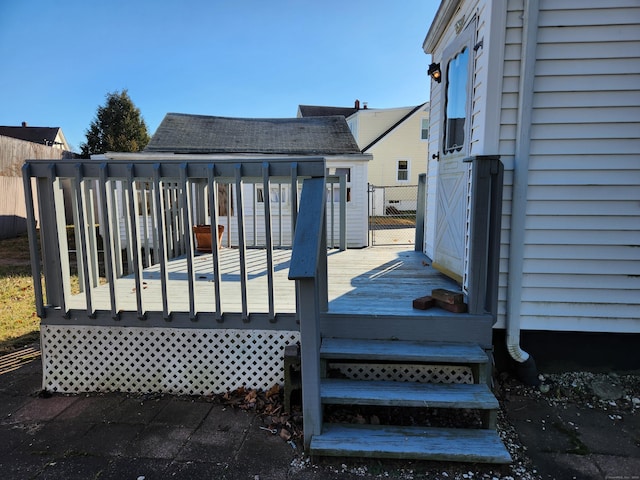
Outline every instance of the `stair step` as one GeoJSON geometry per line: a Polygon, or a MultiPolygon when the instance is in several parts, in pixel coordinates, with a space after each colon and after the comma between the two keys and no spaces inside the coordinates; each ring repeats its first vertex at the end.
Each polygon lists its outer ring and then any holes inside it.
{"type": "Polygon", "coordinates": [[[457,344],[399,341],[333,338],[323,338],[320,350],[320,356],[324,359],[365,360],[402,361],[407,362],[414,361],[427,363],[484,364],[488,362],[488,357],[482,348],[474,344],[457,344]]]}
{"type": "Polygon", "coordinates": [[[330,424],[324,424],[322,434],[311,438],[310,451],[312,455],[329,456],[347,456],[445,461],[495,463],[511,463],[511,458],[496,431],[480,429],[445,429],[441,428],[330,424]]]}
{"type": "Polygon", "coordinates": [[[380,381],[364,381],[337,379],[321,379],[320,393],[323,403],[334,404],[365,405],[400,406],[436,408],[465,408],[491,410],[500,408],[498,402],[486,384],[437,384],[406,382],[380,381]]]}

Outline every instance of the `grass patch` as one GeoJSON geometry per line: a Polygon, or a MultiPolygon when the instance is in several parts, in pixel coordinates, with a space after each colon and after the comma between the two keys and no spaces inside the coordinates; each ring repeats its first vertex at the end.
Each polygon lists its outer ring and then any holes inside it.
{"type": "Polygon", "coordinates": [[[40,320],[36,313],[33,283],[31,273],[28,240],[26,236],[21,236],[17,238],[0,240],[0,354],[8,352],[32,342],[37,341],[39,332],[40,320]]]}

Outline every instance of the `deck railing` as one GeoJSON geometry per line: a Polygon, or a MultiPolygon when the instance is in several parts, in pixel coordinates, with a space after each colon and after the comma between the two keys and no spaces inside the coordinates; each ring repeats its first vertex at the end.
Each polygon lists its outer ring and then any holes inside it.
{"type": "Polygon", "coordinates": [[[500,243],[504,168],[498,156],[487,156],[466,157],[465,162],[471,163],[471,191],[469,219],[470,223],[468,290],[468,300],[469,312],[478,314],[489,313],[497,320],[498,289],[500,258],[500,243]]]}
{"type": "Polygon", "coordinates": [[[324,188],[334,183],[340,186],[340,203],[322,210],[331,216],[321,222],[326,236],[326,221],[330,223],[329,245],[346,248],[346,186],[344,177],[326,177],[325,160],[320,157],[281,158],[211,159],[197,157],[140,159],[132,158],[52,161],[27,160],[23,167],[30,245],[38,315],[51,321],[74,322],[81,316],[103,324],[115,321],[122,325],[138,325],[140,321],[171,322],[223,321],[233,318],[247,322],[258,319],[275,323],[281,314],[275,311],[273,277],[274,265],[273,254],[279,247],[290,248],[294,231],[299,220],[298,195],[305,196],[302,179],[311,178],[321,179],[324,188]],[[210,294],[215,297],[215,311],[201,312],[196,304],[195,239],[192,233],[193,226],[202,223],[209,224],[212,236],[211,268],[214,276],[210,294]],[[220,224],[226,226],[222,244],[238,251],[242,306],[240,311],[223,311],[221,303],[220,255],[216,248],[217,228],[220,224]],[[247,250],[255,247],[266,249],[266,272],[269,299],[267,311],[249,312],[247,285],[247,250]],[[169,262],[179,256],[186,262],[189,307],[178,311],[172,310],[169,301],[169,262]],[[152,304],[145,297],[144,269],[153,265],[159,273],[161,290],[160,305],[152,304]],[[135,308],[124,308],[117,281],[122,278],[134,279],[135,308]],[[66,225],[62,182],[70,178],[72,187],[73,230],[66,225]],[[104,290],[108,291],[108,306],[104,306],[104,290]],[[85,297],[79,310],[77,300],[78,296],[85,297]],[[34,197],[38,203],[39,218],[34,207],[34,197]],[[97,301],[97,290],[101,291],[101,303],[97,301]],[[337,236],[334,225],[339,225],[337,236]]]}

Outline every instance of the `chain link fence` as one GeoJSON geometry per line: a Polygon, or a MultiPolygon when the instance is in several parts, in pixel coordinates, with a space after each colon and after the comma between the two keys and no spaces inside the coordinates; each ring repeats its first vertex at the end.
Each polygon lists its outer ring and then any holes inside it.
{"type": "Polygon", "coordinates": [[[413,245],[415,241],[416,215],[418,185],[386,186],[377,186],[369,184],[368,192],[369,196],[369,242],[370,246],[383,245],[413,245]]]}

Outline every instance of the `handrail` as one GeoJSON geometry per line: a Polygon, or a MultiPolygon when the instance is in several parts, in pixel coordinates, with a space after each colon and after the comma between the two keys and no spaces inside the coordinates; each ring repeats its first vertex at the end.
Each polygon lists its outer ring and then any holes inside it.
{"type": "Polygon", "coordinates": [[[312,436],[321,433],[322,411],[320,396],[320,358],[319,354],[321,341],[319,320],[320,312],[327,310],[327,269],[325,203],[326,188],[325,177],[305,179],[300,203],[300,207],[293,245],[289,274],[289,279],[296,280],[296,289],[300,329],[301,353],[302,397],[304,429],[304,443],[307,448],[312,436]]]}

